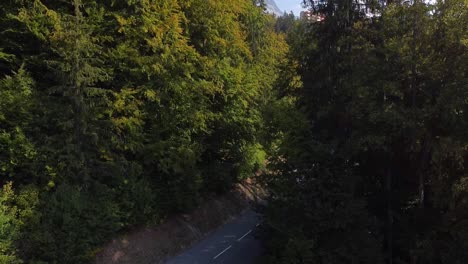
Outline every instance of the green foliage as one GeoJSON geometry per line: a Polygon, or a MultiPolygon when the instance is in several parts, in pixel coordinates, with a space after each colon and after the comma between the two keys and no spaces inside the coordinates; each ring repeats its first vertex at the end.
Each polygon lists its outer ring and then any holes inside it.
{"type": "Polygon", "coordinates": [[[117,233],[139,225],[159,223],[169,215],[190,210],[205,196],[228,191],[239,181],[261,170],[268,172],[262,179],[271,194],[266,211],[267,263],[462,263],[467,257],[466,211],[467,122],[468,18],[466,0],[450,0],[429,4],[418,1],[411,3],[366,1],[368,9],[378,15],[370,18],[361,7],[348,1],[304,1],[315,13],[327,17],[323,22],[314,23],[296,19],[290,13],[276,19],[264,13],[264,1],[238,0],[189,0],[107,1],[85,0],[55,1],[43,0],[25,1],[7,0],[0,9],[0,184],[0,263],[83,263],[91,260],[99,247],[117,233]]]}
{"type": "Polygon", "coordinates": [[[29,167],[36,154],[35,148],[30,139],[26,136],[25,132],[32,116],[31,112],[32,90],[32,80],[22,67],[19,71],[12,76],[7,76],[0,81],[0,108],[0,179],[5,181],[14,179],[20,181],[26,177],[30,176],[29,167]]]}
{"type": "Polygon", "coordinates": [[[119,203],[120,217],[123,226],[128,227],[132,227],[141,224],[159,224],[159,223],[163,217],[162,212],[167,208],[164,208],[157,196],[156,188],[149,179],[141,178],[136,177],[140,174],[134,174],[140,171],[128,172],[131,176],[122,183],[117,192],[117,198],[119,203]]]}
{"type": "Polygon", "coordinates": [[[238,182],[261,169],[275,138],[267,135],[264,116],[268,107],[277,100],[275,89],[280,67],[285,61],[287,46],[283,37],[274,33],[274,20],[249,0],[212,1],[198,0],[101,1],[89,0],[52,1],[45,0],[20,1],[5,2],[0,11],[0,128],[0,184],[10,180],[22,191],[22,185],[33,185],[40,191],[34,216],[23,225],[10,225],[4,229],[13,234],[6,239],[8,243],[4,254],[29,263],[82,263],[90,261],[98,248],[118,232],[140,225],[157,224],[170,215],[193,209],[204,196],[228,191],[238,182]]]}
{"type": "Polygon", "coordinates": [[[294,14],[292,11],[289,13],[284,13],[282,16],[278,17],[275,23],[275,29],[277,32],[288,33],[295,29],[295,27],[298,22],[294,14]]]}
{"type": "Polygon", "coordinates": [[[4,264],[9,263],[21,263],[17,257],[13,243],[18,238],[19,234],[19,224],[16,218],[17,209],[11,205],[14,195],[11,183],[3,186],[2,191],[0,195],[0,263],[4,264]]]}
{"type": "Polygon", "coordinates": [[[45,200],[48,203],[41,207],[41,221],[36,223],[28,233],[29,237],[23,238],[27,243],[28,247],[25,251],[28,261],[35,263],[35,261],[45,261],[48,263],[59,263],[66,258],[68,263],[81,263],[89,261],[92,257],[97,246],[107,241],[107,239],[122,227],[120,221],[120,211],[113,192],[103,185],[95,184],[86,192],[68,184],[62,184],[57,187],[55,192],[49,195],[45,200]]]}
{"type": "MultiPolygon", "coordinates": [[[[466,1],[442,1],[432,4],[416,1],[409,4],[396,1],[380,6],[374,5],[380,14],[369,19],[361,10],[345,1],[306,1],[313,11],[326,17],[324,22],[298,22],[294,29],[289,31],[288,40],[291,47],[290,65],[297,63],[304,87],[299,91],[297,108],[306,116],[306,130],[284,130],[280,133],[289,136],[280,147],[264,182],[272,193],[267,211],[267,229],[270,241],[267,263],[275,263],[397,263],[463,263],[466,258],[468,236],[462,227],[467,219],[464,210],[467,147],[467,95],[466,74],[468,67],[466,39],[468,30],[466,1]],[[281,223],[287,216],[292,219],[281,223]]],[[[288,88],[292,82],[290,77],[282,86],[288,88]]],[[[284,94],[291,94],[287,89],[283,88],[284,94]]]]}
{"type": "MultiPolygon", "coordinates": [[[[278,153],[276,158],[271,160],[268,168],[271,174],[263,175],[263,183],[271,193],[268,206],[265,211],[266,219],[265,228],[268,253],[265,259],[265,263],[384,263],[380,246],[381,237],[377,219],[368,213],[366,200],[357,198],[359,194],[356,189],[357,176],[353,172],[353,166],[336,155],[330,154],[331,150],[328,146],[306,139],[294,133],[284,145],[278,153]]],[[[308,134],[309,139],[313,137],[308,134]]]]}
{"type": "Polygon", "coordinates": [[[12,183],[8,182],[3,187],[0,193],[0,263],[5,264],[9,263],[14,264],[23,262],[20,257],[20,253],[17,249],[18,244],[30,224],[37,219],[36,209],[38,198],[38,191],[32,186],[25,187],[19,192],[15,193],[12,183]]]}

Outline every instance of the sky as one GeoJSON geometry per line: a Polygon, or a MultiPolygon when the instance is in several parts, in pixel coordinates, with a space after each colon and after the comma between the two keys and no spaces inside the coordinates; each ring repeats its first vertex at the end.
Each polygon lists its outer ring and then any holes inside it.
{"type": "Polygon", "coordinates": [[[297,16],[299,16],[300,12],[304,10],[305,10],[301,5],[302,0],[275,0],[275,3],[276,1],[278,7],[283,11],[285,11],[289,13],[289,11],[293,11],[293,13],[297,16]]]}

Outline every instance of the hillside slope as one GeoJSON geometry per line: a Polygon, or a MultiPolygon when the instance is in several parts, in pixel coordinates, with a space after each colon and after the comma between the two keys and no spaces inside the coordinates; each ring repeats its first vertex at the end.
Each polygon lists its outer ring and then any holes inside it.
{"type": "Polygon", "coordinates": [[[267,0],[265,1],[267,8],[267,12],[274,14],[278,16],[280,16],[284,13],[283,12],[277,5],[275,1],[276,0],[267,0]]]}

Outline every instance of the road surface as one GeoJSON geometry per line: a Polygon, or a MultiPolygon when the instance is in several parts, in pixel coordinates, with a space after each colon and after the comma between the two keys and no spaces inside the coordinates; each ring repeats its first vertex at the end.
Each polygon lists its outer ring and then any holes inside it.
{"type": "Polygon", "coordinates": [[[165,264],[252,264],[256,263],[256,259],[261,255],[261,249],[260,242],[254,236],[255,231],[259,221],[258,215],[251,210],[246,210],[241,216],[217,230],[201,241],[196,244],[191,248],[177,256],[168,260],[165,264]]]}

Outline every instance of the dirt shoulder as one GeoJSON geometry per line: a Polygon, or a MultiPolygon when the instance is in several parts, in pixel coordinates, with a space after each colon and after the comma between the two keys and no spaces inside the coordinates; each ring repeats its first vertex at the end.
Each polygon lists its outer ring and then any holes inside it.
{"type": "Polygon", "coordinates": [[[200,240],[209,233],[236,217],[252,203],[258,202],[258,197],[262,197],[262,192],[250,181],[246,181],[229,193],[219,197],[214,198],[205,202],[190,214],[181,215],[170,218],[164,223],[156,227],[150,228],[144,228],[122,236],[114,240],[106,246],[97,254],[95,263],[98,264],[150,264],[161,263],[170,256],[173,256],[200,240]]]}

